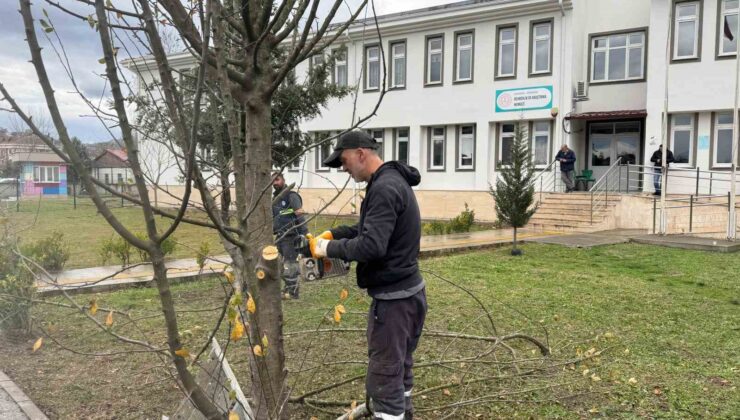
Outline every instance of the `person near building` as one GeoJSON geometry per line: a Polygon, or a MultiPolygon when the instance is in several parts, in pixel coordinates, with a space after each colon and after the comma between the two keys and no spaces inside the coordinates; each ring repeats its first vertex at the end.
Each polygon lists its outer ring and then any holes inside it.
{"type": "Polygon", "coordinates": [[[413,355],[419,341],[427,310],[425,284],[418,267],[421,232],[420,211],[412,187],[419,184],[421,178],[417,169],[396,161],[384,162],[378,154],[378,143],[364,132],[352,131],[341,136],[333,153],[323,163],[327,166],[337,168],[341,166],[356,182],[367,182],[366,195],[361,205],[359,223],[353,226],[341,226],[325,232],[310,241],[312,253],[315,257],[339,258],[357,262],[357,283],[360,288],[365,289],[372,298],[368,316],[367,334],[369,362],[366,380],[367,405],[374,419],[412,419],[413,355]]]}
{"type": "Polygon", "coordinates": [[[306,234],[307,230],[303,216],[302,199],[298,193],[286,187],[284,177],[281,173],[277,172],[272,174],[273,182],[273,233],[276,237],[277,246],[280,254],[283,258],[283,270],[282,275],[285,286],[283,291],[286,298],[299,299],[299,286],[298,282],[299,272],[299,266],[297,260],[297,251],[295,245],[298,236],[306,234]]]}
{"type": "Polygon", "coordinates": [[[555,158],[560,164],[561,178],[566,187],[566,194],[574,191],[575,187],[574,166],[576,159],[575,153],[570,149],[567,144],[563,144],[560,149],[555,158]]]}
{"type": "MultiPolygon", "coordinates": [[[[662,143],[657,150],[652,154],[651,160],[654,164],[654,175],[653,179],[654,183],[654,188],[655,190],[654,195],[661,195],[662,177],[662,157],[663,159],[662,143]]],[[[675,161],[672,151],[669,148],[666,152],[666,170],[670,164],[675,161]]]]}

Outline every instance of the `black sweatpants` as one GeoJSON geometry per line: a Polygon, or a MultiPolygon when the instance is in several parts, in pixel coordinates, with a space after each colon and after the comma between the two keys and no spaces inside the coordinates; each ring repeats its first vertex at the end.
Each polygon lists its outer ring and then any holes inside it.
{"type": "Polygon", "coordinates": [[[285,293],[289,293],[293,298],[298,298],[299,294],[299,280],[300,270],[299,265],[296,259],[298,255],[295,245],[296,235],[287,235],[279,240],[277,244],[280,254],[283,258],[283,267],[282,276],[285,286],[283,290],[285,293]]]}
{"type": "Polygon", "coordinates": [[[410,396],[413,385],[413,355],[421,335],[427,309],[425,288],[408,298],[393,300],[384,300],[374,299],[369,310],[367,331],[369,363],[366,381],[366,394],[376,418],[391,419],[403,419],[405,413],[413,412],[410,396]]]}

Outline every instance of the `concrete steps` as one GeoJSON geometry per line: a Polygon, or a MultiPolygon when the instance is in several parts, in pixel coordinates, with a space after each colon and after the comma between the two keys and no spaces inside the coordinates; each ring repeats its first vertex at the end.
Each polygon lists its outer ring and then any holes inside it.
{"type": "Polygon", "coordinates": [[[590,193],[551,193],[544,197],[537,211],[531,218],[527,227],[540,230],[578,232],[588,232],[608,228],[613,209],[622,200],[620,195],[611,195],[607,197],[601,197],[598,204],[604,203],[607,205],[599,205],[599,209],[594,211],[592,219],[592,198],[590,193]]]}

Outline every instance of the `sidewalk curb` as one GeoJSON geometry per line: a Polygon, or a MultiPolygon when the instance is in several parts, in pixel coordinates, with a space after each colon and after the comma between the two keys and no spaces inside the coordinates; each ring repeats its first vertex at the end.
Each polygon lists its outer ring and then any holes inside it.
{"type": "Polygon", "coordinates": [[[48,420],[48,418],[22,390],[6,375],[0,370],[0,388],[2,388],[20,408],[27,417],[31,420],[48,420]]]}

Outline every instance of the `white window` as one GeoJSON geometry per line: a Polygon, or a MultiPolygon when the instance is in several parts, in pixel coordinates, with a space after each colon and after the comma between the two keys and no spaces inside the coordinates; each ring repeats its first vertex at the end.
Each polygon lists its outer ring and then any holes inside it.
{"type": "Polygon", "coordinates": [[[684,59],[698,58],[699,26],[700,19],[699,16],[699,4],[696,0],[691,2],[686,2],[676,3],[674,7],[674,21],[673,58],[677,60],[684,59]]]}
{"type": "Polygon", "coordinates": [[[433,127],[431,130],[431,134],[429,152],[429,170],[444,170],[445,166],[445,127],[433,127]]]}
{"type": "Polygon", "coordinates": [[[713,151],[713,167],[730,167],[732,162],[733,121],[732,112],[724,112],[716,114],[713,151]]]}
{"type": "MultiPolygon", "coordinates": [[[[323,164],[323,161],[331,155],[333,151],[333,146],[332,141],[326,141],[317,146],[317,156],[316,169],[319,171],[329,171],[331,168],[323,164]]],[[[330,137],[331,133],[327,132],[317,132],[315,135],[315,142],[318,143],[325,139],[330,137]]]]}
{"type": "Polygon", "coordinates": [[[313,69],[320,65],[324,63],[324,58],[322,54],[315,54],[310,57],[309,62],[310,69],[313,69]]]}
{"type": "Polygon", "coordinates": [[[591,78],[592,82],[621,81],[642,79],[644,74],[644,46],[645,32],[635,32],[596,37],[592,38],[592,51],[591,62],[592,67],[591,78]]]}
{"type": "Polygon", "coordinates": [[[59,166],[38,166],[34,168],[34,182],[45,183],[55,182],[59,182],[59,166]]]}
{"type": "Polygon", "coordinates": [[[532,150],[532,156],[534,165],[539,166],[545,166],[549,164],[550,138],[550,121],[536,121],[533,123],[532,150]]]}
{"type": "Polygon", "coordinates": [[[365,88],[368,90],[379,88],[380,78],[380,63],[379,46],[366,47],[366,64],[365,75],[366,83],[365,88]]]}
{"type": "Polygon", "coordinates": [[[384,149],[383,144],[384,146],[384,129],[371,129],[373,130],[368,130],[368,134],[378,143],[378,154],[382,159],[383,157],[384,149]]]}
{"type": "Polygon", "coordinates": [[[739,0],[721,0],[721,17],[718,30],[719,55],[734,55],[737,48],[738,26],[738,6],[740,2],[739,0]]]}
{"type": "Polygon", "coordinates": [[[300,169],[301,161],[302,157],[298,157],[290,162],[288,166],[288,169],[292,171],[296,171],[300,169]]]}
{"type": "Polygon", "coordinates": [[[506,77],[515,76],[516,70],[516,37],[517,27],[498,28],[498,52],[497,77],[506,77]]]}
{"type": "Polygon", "coordinates": [[[681,114],[679,115],[672,115],[671,120],[671,138],[670,149],[673,153],[676,164],[685,164],[690,165],[692,162],[693,147],[692,140],[694,136],[694,119],[692,114],[681,114]]]}
{"type": "Polygon", "coordinates": [[[531,71],[532,74],[549,73],[551,68],[550,60],[552,23],[550,22],[542,22],[533,25],[532,31],[531,60],[532,58],[531,71]]]}
{"type": "Polygon", "coordinates": [[[475,125],[464,125],[459,127],[458,140],[458,148],[457,169],[474,169],[475,143],[475,125]]]}
{"type": "Polygon", "coordinates": [[[427,38],[427,61],[426,65],[427,69],[426,80],[426,84],[442,84],[443,50],[443,38],[440,37],[427,38]]]}
{"type": "Polygon", "coordinates": [[[500,125],[499,157],[500,164],[505,165],[510,165],[512,161],[512,155],[515,132],[515,123],[504,123],[500,125]]]}
{"type": "Polygon", "coordinates": [[[473,77],[473,33],[464,33],[462,34],[458,34],[456,38],[456,68],[455,81],[470,81],[473,77]]]}
{"type": "Polygon", "coordinates": [[[399,128],[396,132],[396,144],[395,157],[398,162],[408,163],[409,128],[399,128]]]}
{"type": "Polygon", "coordinates": [[[347,86],[348,84],[347,54],[347,49],[340,49],[335,51],[335,56],[334,69],[333,73],[334,83],[338,86],[347,86]]]}
{"type": "Polygon", "coordinates": [[[406,42],[397,42],[391,44],[392,62],[391,73],[391,87],[396,88],[401,88],[405,86],[406,74],[406,42]]]}

